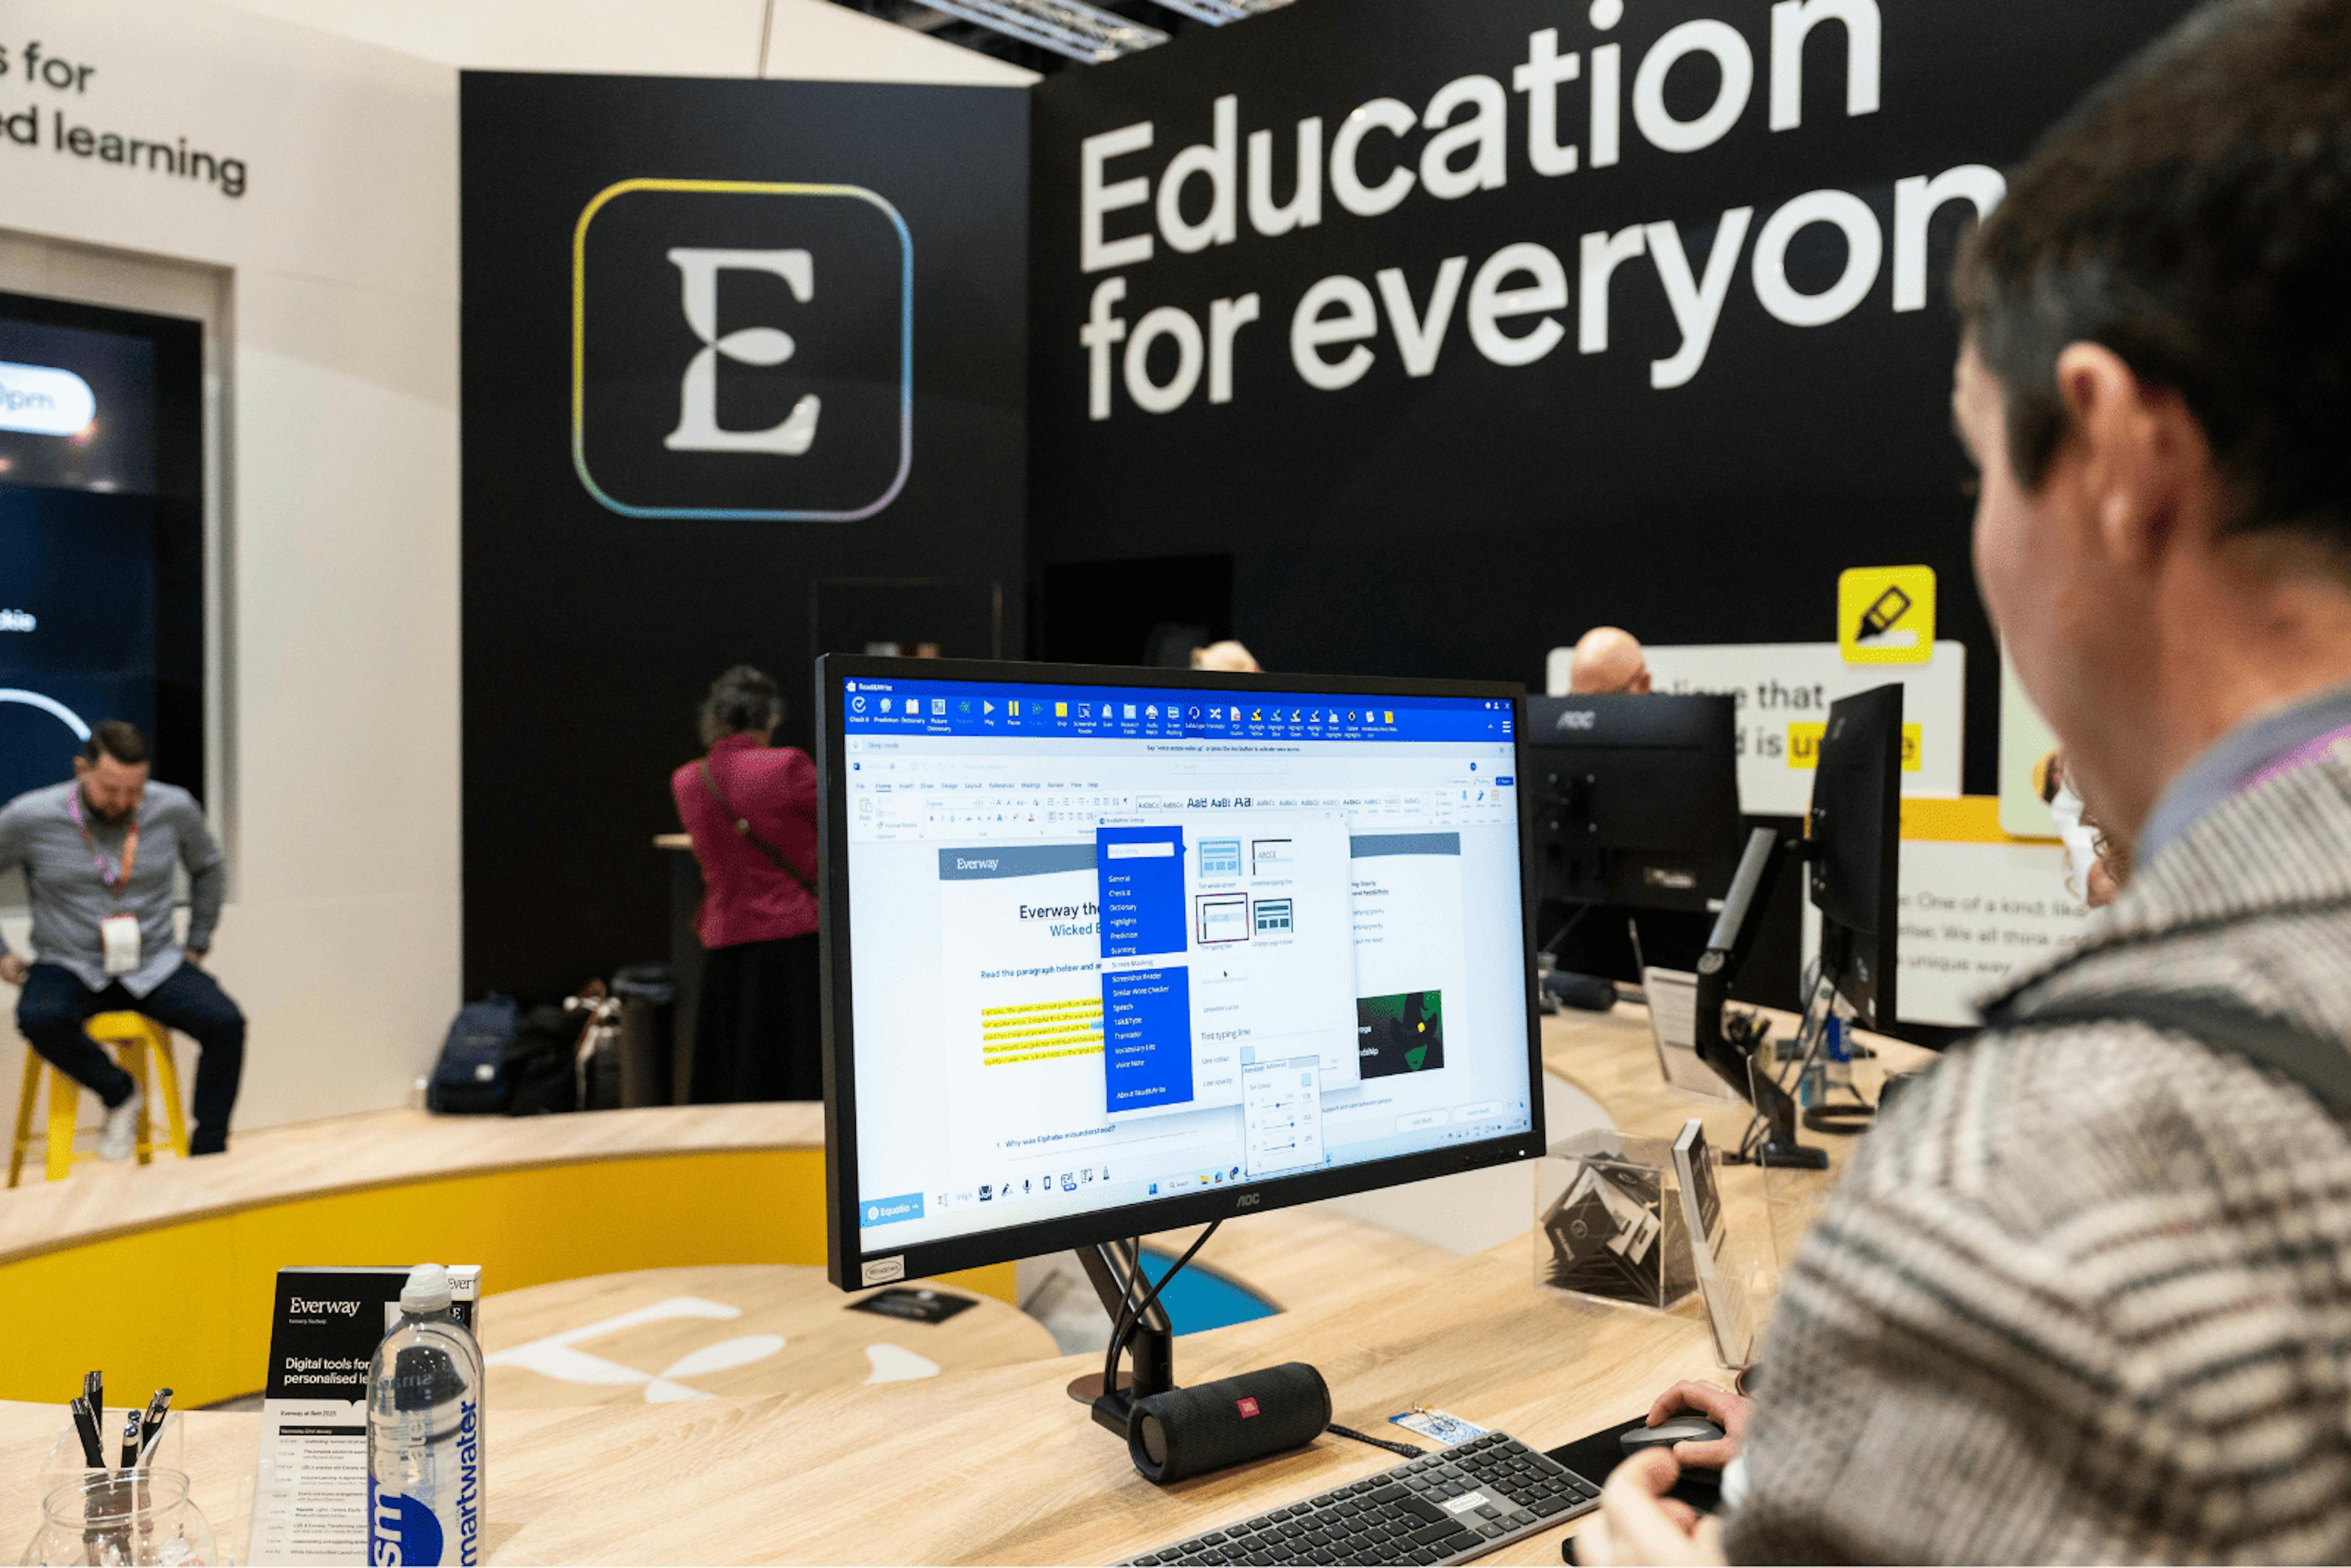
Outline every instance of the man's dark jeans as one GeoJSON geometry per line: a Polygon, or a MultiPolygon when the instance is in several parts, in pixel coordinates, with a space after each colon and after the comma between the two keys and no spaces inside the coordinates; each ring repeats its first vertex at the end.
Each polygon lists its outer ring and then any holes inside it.
{"type": "Polygon", "coordinates": [[[93,992],[68,969],[53,964],[33,964],[20,994],[17,1014],[18,1029],[38,1054],[100,1097],[110,1108],[120,1104],[133,1090],[133,1078],[88,1037],[84,1025],[99,1013],[132,1010],[195,1040],[202,1050],[193,1093],[193,1127],[189,1139],[191,1155],[223,1152],[241,1074],[246,1023],[242,1012],[206,972],[185,961],[144,998],[134,998],[118,982],[93,992]]]}

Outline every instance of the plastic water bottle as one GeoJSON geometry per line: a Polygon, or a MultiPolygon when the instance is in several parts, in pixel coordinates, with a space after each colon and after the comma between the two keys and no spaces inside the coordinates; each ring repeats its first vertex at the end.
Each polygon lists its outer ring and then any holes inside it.
{"type": "Polygon", "coordinates": [[[369,1381],[369,1561],[374,1564],[475,1564],[479,1560],[484,1489],[483,1365],[479,1346],[454,1315],[449,1281],[441,1264],[423,1264],[413,1270],[402,1292],[400,1320],[373,1354],[369,1381]]]}

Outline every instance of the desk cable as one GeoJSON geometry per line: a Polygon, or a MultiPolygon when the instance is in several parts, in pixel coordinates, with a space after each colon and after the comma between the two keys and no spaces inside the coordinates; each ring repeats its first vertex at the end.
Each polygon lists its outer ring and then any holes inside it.
{"type": "Polygon", "coordinates": [[[1400,1441],[1386,1439],[1333,1423],[1325,1428],[1330,1434],[1384,1449],[1408,1458],[1420,1458],[1432,1451],[1400,1441]]]}
{"type": "Polygon", "coordinates": [[[1115,1320],[1105,1359],[1102,1386],[1106,1395],[1118,1389],[1118,1366],[1129,1338],[1158,1301],[1163,1291],[1191,1260],[1222,1225],[1221,1219],[1210,1223],[1137,1303],[1134,1298],[1133,1281],[1147,1278],[1142,1265],[1140,1249],[1136,1249],[1136,1260],[1122,1305],[1125,1308],[1115,1320]]]}

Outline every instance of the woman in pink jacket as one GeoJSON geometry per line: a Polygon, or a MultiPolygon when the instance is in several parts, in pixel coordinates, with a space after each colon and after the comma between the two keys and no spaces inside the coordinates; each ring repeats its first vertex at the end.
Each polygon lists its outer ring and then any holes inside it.
{"type": "Polygon", "coordinates": [[[713,683],[700,719],[708,755],[674,771],[672,790],[703,872],[706,890],[696,927],[707,953],[694,1045],[690,1098],[695,1103],[822,1099],[817,895],[817,779],[814,763],[806,751],[770,744],[785,712],[777,683],[758,669],[737,665],[713,683]]]}

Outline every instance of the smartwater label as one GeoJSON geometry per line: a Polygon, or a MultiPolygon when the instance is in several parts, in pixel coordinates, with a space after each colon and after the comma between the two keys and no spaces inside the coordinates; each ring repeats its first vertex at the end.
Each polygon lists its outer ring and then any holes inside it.
{"type": "Polygon", "coordinates": [[[444,1562],[445,1535],[440,1520],[428,1503],[417,1498],[380,1491],[371,1478],[368,1490],[368,1513],[370,1521],[369,1563],[386,1568],[393,1564],[439,1564],[444,1562]]]}
{"type": "Polygon", "coordinates": [[[444,1443],[441,1465],[427,1469],[444,1478],[436,1495],[418,1496],[383,1490],[371,1472],[367,1480],[367,1562],[378,1568],[432,1568],[442,1563],[471,1568],[479,1561],[480,1515],[480,1461],[478,1406],[467,1402],[455,1437],[444,1443]]]}

